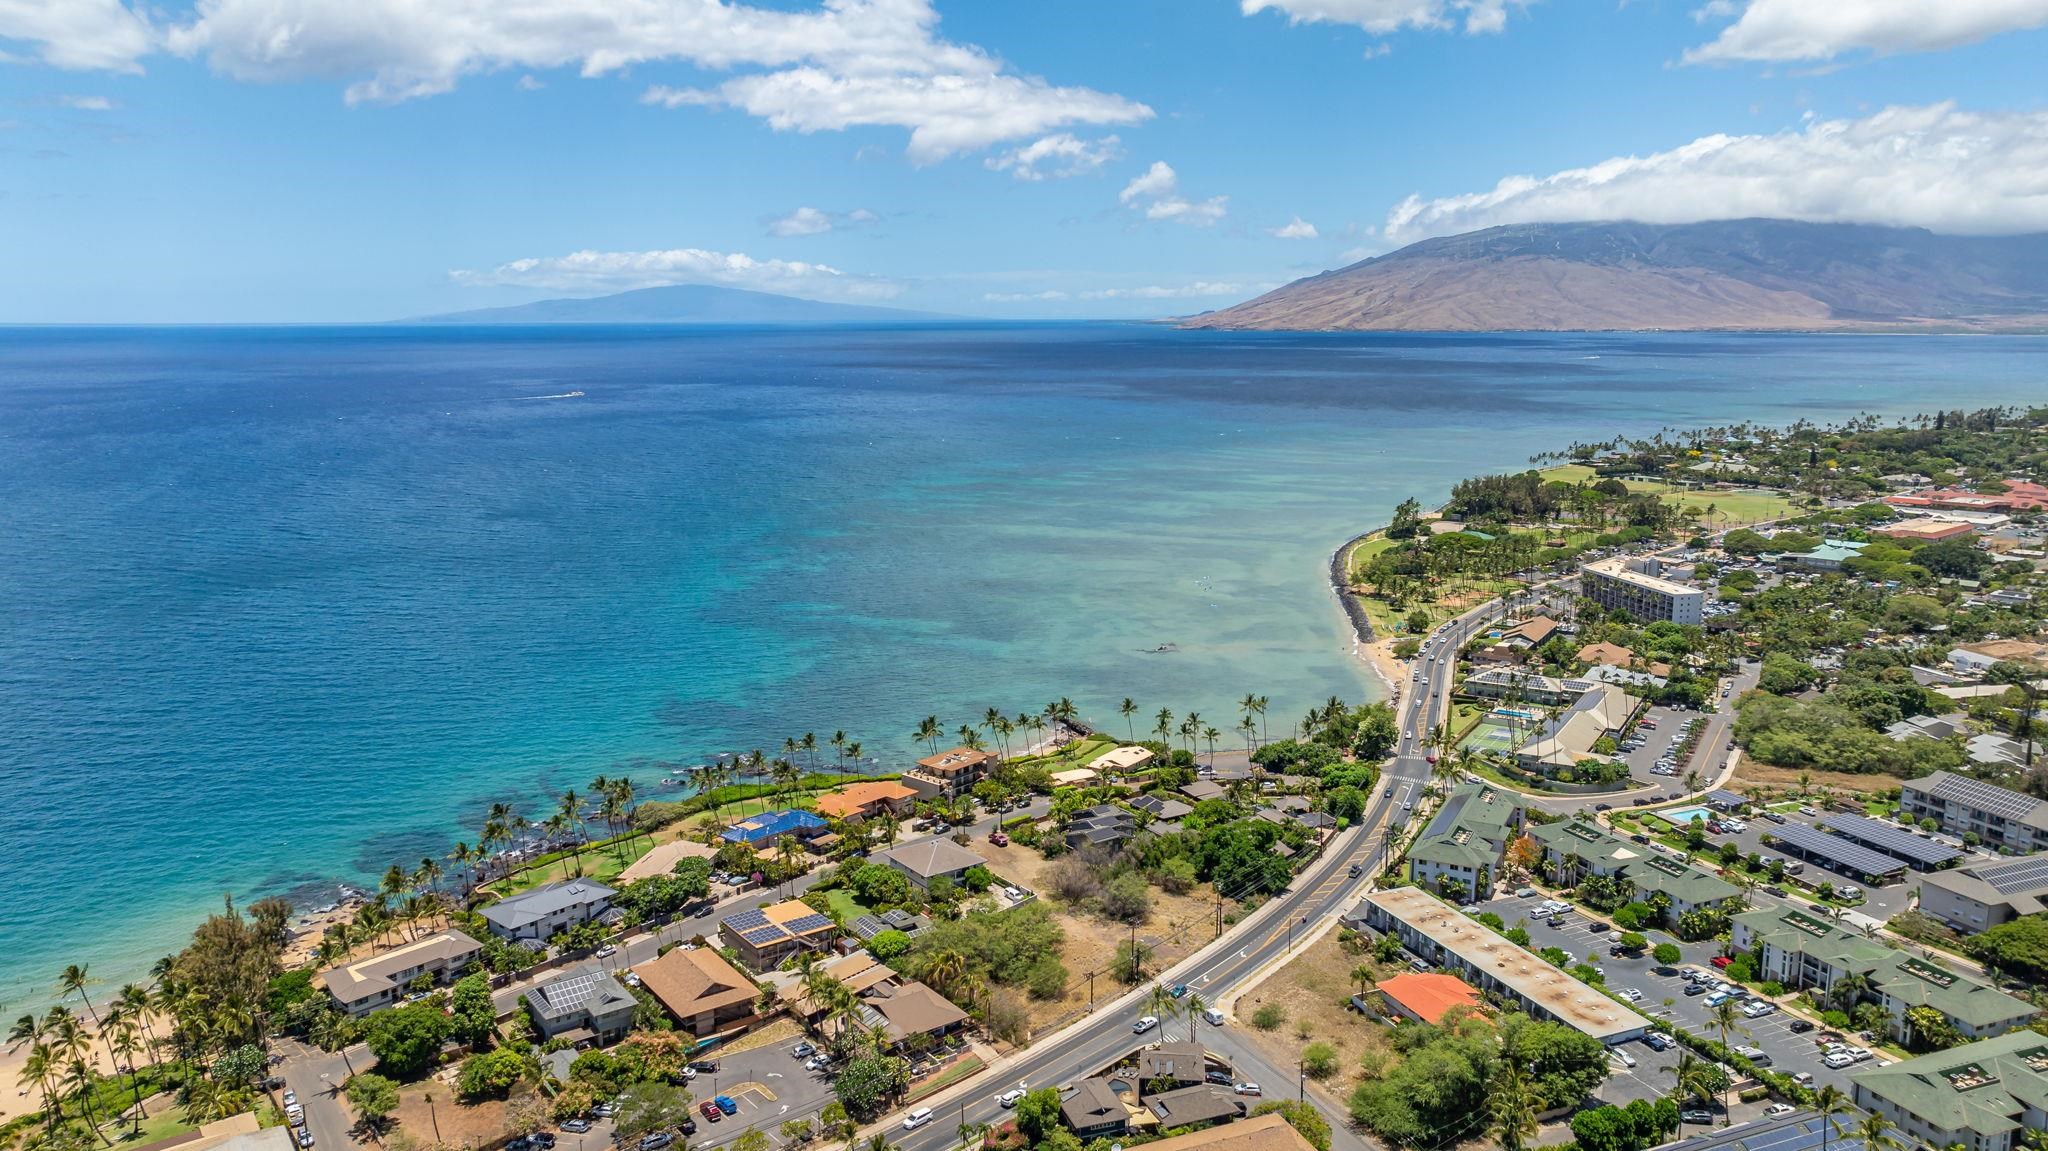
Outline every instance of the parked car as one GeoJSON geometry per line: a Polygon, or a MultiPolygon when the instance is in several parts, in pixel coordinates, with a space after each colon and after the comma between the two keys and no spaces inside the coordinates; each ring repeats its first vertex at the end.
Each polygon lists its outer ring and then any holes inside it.
{"type": "Polygon", "coordinates": [[[577,1134],[586,1133],[591,1130],[593,1125],[589,1119],[579,1117],[564,1121],[561,1125],[562,1130],[577,1134]]]}
{"type": "Polygon", "coordinates": [[[1841,1069],[1851,1065],[1856,1061],[1846,1054],[1838,1053],[1827,1055],[1823,1060],[1823,1065],[1831,1069],[1841,1069]]]}
{"type": "Polygon", "coordinates": [[[1788,1029],[1793,1033],[1807,1033],[1813,1031],[1815,1026],[1812,1022],[1805,1020],[1794,1020],[1789,1025],[1788,1029]]]}
{"type": "Polygon", "coordinates": [[[1003,847],[1008,846],[1010,840],[1006,833],[999,830],[991,832],[988,837],[988,841],[992,846],[1003,847]]]}
{"type": "Polygon", "coordinates": [[[1706,993],[1707,989],[1703,984],[1695,983],[1691,983],[1684,989],[1683,994],[1688,997],[1702,995],[1706,993]]]}
{"type": "Polygon", "coordinates": [[[1234,1085],[1233,1090],[1238,1094],[1252,1096],[1262,1096],[1262,1089],[1256,1082],[1242,1081],[1234,1085]]]}
{"type": "Polygon", "coordinates": [[[652,1151],[669,1146],[674,1140],[673,1134],[665,1131],[658,1131],[643,1135],[638,1144],[640,1151],[652,1151]]]}
{"type": "Polygon", "coordinates": [[[800,1059],[808,1057],[816,1052],[814,1045],[809,1042],[800,1042],[791,1049],[790,1053],[792,1057],[800,1059]]]}
{"type": "Polygon", "coordinates": [[[737,1102],[728,1096],[721,1094],[714,1097],[713,1102],[720,1111],[729,1116],[735,1114],[738,1109],[737,1102]]]}
{"type": "Polygon", "coordinates": [[[694,1135],[697,1131],[697,1125],[695,1121],[686,1114],[680,1123],[680,1129],[685,1136],[694,1135]]]}
{"type": "Polygon", "coordinates": [[[1210,1071],[1205,1074],[1205,1081],[1210,1084],[1228,1087],[1232,1086],[1234,1082],[1233,1078],[1228,1073],[1217,1071],[1210,1071]]]}
{"type": "Polygon", "coordinates": [[[1704,1125],[1711,1125],[1713,1121],[1712,1113],[1703,1109],[1687,1109],[1680,1112],[1681,1122],[1685,1124],[1704,1125]]]}
{"type": "Polygon", "coordinates": [[[1649,1032],[1644,1037],[1644,1043],[1654,1051],[1663,1051],[1669,1049],[1670,1043],[1661,1033],[1649,1032]]]}
{"type": "Polygon", "coordinates": [[[1714,956],[1710,961],[1714,967],[1724,969],[1728,967],[1732,964],[1732,957],[1723,955],[1721,956],[1714,956]]]}
{"type": "Polygon", "coordinates": [[[309,1129],[299,1128],[296,1132],[296,1142],[301,1149],[313,1147],[315,1140],[309,1129]]]}
{"type": "Polygon", "coordinates": [[[707,1100],[699,1104],[698,1110],[711,1122],[719,1122],[723,1117],[723,1113],[714,1102],[707,1100]]]}

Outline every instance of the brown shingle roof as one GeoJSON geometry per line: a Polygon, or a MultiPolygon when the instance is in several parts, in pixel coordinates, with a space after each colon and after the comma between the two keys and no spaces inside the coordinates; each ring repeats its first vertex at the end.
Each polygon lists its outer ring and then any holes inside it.
{"type": "Polygon", "coordinates": [[[878,1011],[887,1022],[890,1038],[899,1040],[911,1034],[930,1033],[964,1022],[967,1017],[965,1012],[921,982],[911,982],[901,984],[878,986],[862,997],[864,1003],[878,1011]]]}
{"type": "Polygon", "coordinates": [[[688,1019],[704,1013],[749,1002],[759,994],[756,984],[713,950],[702,947],[688,950],[678,948],[657,959],[632,969],[641,977],[643,987],[679,1018],[688,1019]]]}
{"type": "Polygon", "coordinates": [[[1313,1147],[1279,1113],[1271,1113],[1245,1120],[1146,1144],[1146,1151],[1313,1151],[1313,1147]]]}
{"type": "Polygon", "coordinates": [[[918,793],[913,789],[895,781],[874,781],[850,785],[833,792],[819,796],[814,805],[819,814],[837,818],[845,818],[859,813],[867,806],[878,802],[891,803],[914,799],[918,793]]]}

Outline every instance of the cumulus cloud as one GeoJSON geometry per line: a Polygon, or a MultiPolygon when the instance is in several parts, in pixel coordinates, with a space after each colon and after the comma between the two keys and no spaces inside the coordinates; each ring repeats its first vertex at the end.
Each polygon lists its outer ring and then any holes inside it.
{"type": "Polygon", "coordinates": [[[779,237],[794,237],[820,234],[837,229],[865,226],[879,222],[880,218],[876,213],[863,208],[845,212],[828,212],[805,205],[786,215],[768,220],[768,234],[779,237]]]}
{"type": "Polygon", "coordinates": [[[48,63],[66,67],[136,70],[154,50],[205,58],[218,73],[243,81],[341,80],[348,102],[394,102],[449,92],[466,76],[504,69],[578,68],[585,77],[614,73],[638,65],[675,62],[736,74],[708,88],[650,88],[647,102],[673,106],[704,104],[736,107],[782,130],[813,132],[867,125],[901,127],[911,132],[909,155],[920,163],[1073,124],[1125,124],[1151,118],[1151,108],[1116,95],[1017,73],[981,48],[940,38],[932,0],[825,0],[815,9],[795,11],[714,0],[202,0],[186,21],[153,25],[139,0],[0,0],[0,44],[23,43],[48,63]]]}
{"type": "Polygon", "coordinates": [[[1226,215],[1227,196],[1217,196],[1201,201],[1190,201],[1179,193],[1177,172],[1163,161],[1155,161],[1145,172],[1131,180],[1119,194],[1119,203],[1140,210],[1149,220],[1169,220],[1197,227],[1210,226],[1226,215]]]}
{"type": "Polygon", "coordinates": [[[1317,228],[1297,215],[1293,217],[1288,224],[1275,228],[1267,229],[1268,234],[1276,238],[1285,239],[1316,239],[1319,234],[1317,228]]]}
{"type": "Polygon", "coordinates": [[[582,293],[601,293],[685,283],[721,285],[765,291],[849,299],[889,298],[899,294],[903,286],[882,278],[851,275],[827,264],[775,259],[762,260],[740,253],[687,248],[643,251],[579,251],[560,256],[518,259],[484,271],[458,270],[449,274],[458,283],[473,286],[521,286],[582,293]]]}
{"type": "Polygon", "coordinates": [[[1509,6],[1522,7],[1526,0],[1241,0],[1241,11],[1249,16],[1271,9],[1285,13],[1291,23],[1318,22],[1353,24],[1375,34],[1384,35],[1404,29],[1443,30],[1462,24],[1467,33],[1498,33],[1505,28],[1509,6]]]}
{"type": "Polygon", "coordinates": [[[1041,137],[1028,144],[1005,151],[984,161],[985,166],[992,171],[1009,171],[1016,179],[1028,181],[1069,178],[1097,170],[1123,155],[1119,138],[1113,134],[1094,141],[1084,141],[1069,132],[1041,137]]]}
{"type": "Polygon", "coordinates": [[[1615,158],[1546,176],[1509,176],[1487,191],[1427,200],[1413,195],[1390,211],[1384,235],[1395,244],[1508,223],[1628,219],[1661,224],[1750,217],[1918,226],[1944,232],[1990,234],[2048,229],[2048,111],[1975,113],[1947,104],[1889,107],[1862,119],[1812,119],[1803,128],[1764,135],[1709,135],[1663,153],[1615,158]]]}
{"type": "Polygon", "coordinates": [[[1829,60],[1846,53],[1867,52],[1878,55],[1946,50],[2010,32],[2038,28],[2048,23],[2048,0],[1880,0],[1752,0],[1740,6],[1731,0],[1713,0],[1695,14],[1705,23],[1740,13],[1712,42],[1685,52],[1686,62],[1829,60]]]}
{"type": "Polygon", "coordinates": [[[6,45],[18,45],[47,65],[69,70],[141,71],[140,60],[151,50],[156,34],[147,20],[119,0],[0,0],[0,61],[7,59],[6,45]]]}
{"type": "Polygon", "coordinates": [[[515,86],[522,91],[539,91],[546,87],[545,83],[532,74],[521,75],[515,86]]]}

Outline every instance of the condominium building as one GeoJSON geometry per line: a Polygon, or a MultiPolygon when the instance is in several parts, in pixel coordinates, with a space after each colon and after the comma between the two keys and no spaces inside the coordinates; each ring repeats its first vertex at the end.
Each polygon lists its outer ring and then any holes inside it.
{"type": "Polygon", "coordinates": [[[1959,836],[1973,832],[1987,846],[2024,854],[2048,849],[2048,801],[1943,770],[1901,785],[1900,813],[1915,820],[1934,818],[1943,831],[1959,836]]]}
{"type": "Polygon", "coordinates": [[[1844,980],[1859,976],[1865,989],[1859,997],[1879,1003],[1889,1020],[1888,1029],[1893,1038],[1907,1043],[1911,1026],[1908,1012],[1916,1008],[1932,1008],[1963,1036],[1974,1039],[2001,1035],[2029,1022],[2038,1011],[2031,1003],[2015,998],[1967,974],[1839,928],[1821,918],[1789,907],[1776,906],[1736,915],[1731,925],[1731,945],[1737,950],[1759,952],[1759,975],[1794,988],[1834,989],[1844,980]]]}
{"type": "Polygon", "coordinates": [[[1659,892],[1670,903],[1666,916],[1674,924],[1678,917],[1700,907],[1724,907],[1742,895],[1734,885],[1582,820],[1570,819],[1531,828],[1530,834],[1542,848],[1544,863],[1562,884],[1573,885],[1586,876],[1617,876],[1630,886],[1632,899],[1648,903],[1659,892]]]}
{"type": "Polygon", "coordinates": [[[1854,1105],[1892,1121],[1914,1146],[1963,1147],[1975,1151],[2015,1151],[2024,1133],[2048,1128],[2048,1040],[2030,1029],[1956,1047],[1885,1066],[1876,1066],[1851,1076],[1854,1105]]]}
{"type": "Polygon", "coordinates": [[[415,981],[426,975],[435,984],[451,983],[481,955],[482,945],[462,931],[449,929],[364,959],[324,971],[319,978],[338,1007],[352,1017],[360,1017],[397,1002],[415,981]]]}
{"type": "Polygon", "coordinates": [[[1965,934],[1975,934],[2022,916],[2048,911],[2048,856],[2032,856],[2012,860],[1977,864],[1929,873],[1920,879],[1919,909],[1965,934]]]}
{"type": "Polygon", "coordinates": [[[900,777],[903,784],[915,790],[920,799],[950,798],[964,794],[983,778],[997,761],[997,756],[987,751],[962,746],[918,760],[916,768],[900,777]]]}
{"type": "Polygon", "coordinates": [[[1415,883],[1436,891],[1445,891],[1445,880],[1453,881],[1466,899],[1490,900],[1503,856],[1524,825],[1524,810],[1510,794],[1485,784],[1467,784],[1454,789],[1408,853],[1409,876],[1415,883]]]}
{"type": "Polygon", "coordinates": [[[1686,625],[1700,625],[1704,620],[1705,592],[1661,577],[1662,563],[1654,557],[1616,557],[1585,565],[1581,570],[1581,594],[1610,611],[1623,611],[1640,620],[1665,621],[1686,625]]]}

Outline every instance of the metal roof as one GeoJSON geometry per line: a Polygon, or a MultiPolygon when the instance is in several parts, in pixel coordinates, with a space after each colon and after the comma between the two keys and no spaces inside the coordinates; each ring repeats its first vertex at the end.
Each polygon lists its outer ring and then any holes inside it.
{"type": "Polygon", "coordinates": [[[1963,853],[1939,843],[1932,842],[1888,824],[1864,816],[1849,814],[1831,814],[1820,820],[1821,826],[1863,845],[1926,869],[1943,865],[1961,857],[1963,853]]]}
{"type": "Polygon", "coordinates": [[[1843,868],[1866,875],[1892,875],[1903,871],[1905,863],[1891,856],[1881,854],[1859,845],[1842,836],[1830,834],[1797,822],[1772,826],[1765,834],[1766,838],[1796,849],[1811,856],[1838,864],[1843,868]]]}

